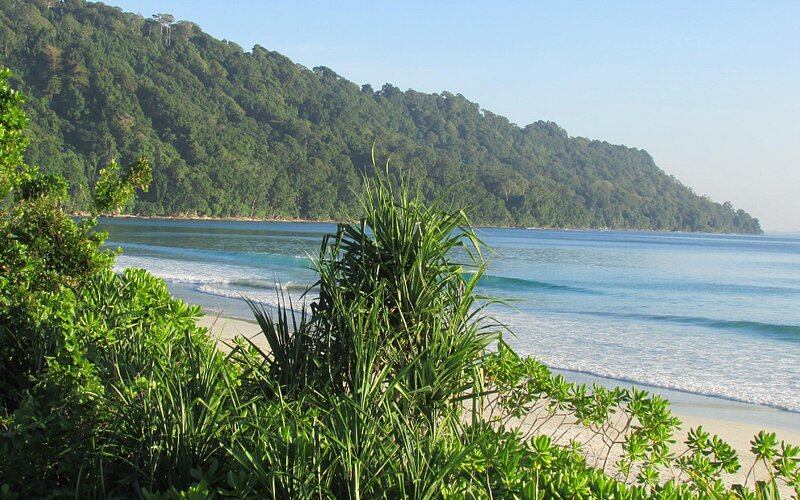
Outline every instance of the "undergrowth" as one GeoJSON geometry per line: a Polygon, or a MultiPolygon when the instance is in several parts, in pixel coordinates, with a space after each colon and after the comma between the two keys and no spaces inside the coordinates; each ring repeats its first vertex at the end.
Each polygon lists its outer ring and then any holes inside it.
{"type": "MultiPolygon", "coordinates": [[[[725,479],[742,466],[732,447],[698,427],[689,433],[684,452],[676,453],[673,439],[680,425],[664,399],[641,391],[592,387],[570,383],[533,359],[520,357],[501,339],[504,329],[485,312],[489,301],[475,292],[485,268],[481,244],[465,214],[422,203],[410,189],[381,175],[366,181],[361,198],[363,217],[324,239],[315,260],[318,296],[301,297],[298,305],[285,296],[276,310],[250,303],[269,350],[240,338],[225,355],[195,323],[202,311],[171,297],[164,282],[141,270],[112,271],[114,253],[101,248],[105,235],[94,231],[94,217],[78,221],[63,214],[64,181],[23,164],[25,118],[20,109],[21,96],[7,86],[8,72],[0,74],[0,398],[0,498],[67,497],[205,498],[210,497],[348,498],[778,498],[780,491],[800,493],[799,450],[764,432],[752,439],[756,461],[744,484],[732,485],[725,479]]],[[[102,174],[94,195],[96,213],[115,211],[149,183],[149,166],[145,158],[125,167],[113,164],[102,174]]]]}

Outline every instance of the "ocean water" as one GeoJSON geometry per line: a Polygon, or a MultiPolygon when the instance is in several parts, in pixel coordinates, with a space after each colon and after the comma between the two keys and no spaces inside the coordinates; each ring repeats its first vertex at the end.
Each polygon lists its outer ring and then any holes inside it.
{"type": "MultiPolygon", "coordinates": [[[[478,233],[487,245],[488,276],[482,282],[482,293],[507,301],[507,305],[493,306],[492,313],[515,333],[507,339],[521,352],[533,355],[552,367],[648,385],[747,402],[800,412],[800,236],[751,236],[631,232],[563,231],[483,228],[478,233]]],[[[124,248],[116,267],[142,267],[166,279],[177,296],[233,316],[249,317],[242,296],[275,305],[279,286],[296,298],[315,280],[308,256],[317,253],[322,235],[335,229],[333,224],[303,223],[103,219],[100,227],[110,233],[108,246],[124,248]]]]}

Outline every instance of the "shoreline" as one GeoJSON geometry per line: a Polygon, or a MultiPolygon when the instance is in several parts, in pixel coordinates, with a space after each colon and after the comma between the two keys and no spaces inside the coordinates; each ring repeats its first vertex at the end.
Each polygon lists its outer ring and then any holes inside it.
{"type": "Polygon", "coordinates": [[[694,392],[690,390],[656,383],[651,383],[640,382],[630,378],[618,378],[601,375],[591,372],[581,370],[557,367],[544,363],[552,371],[571,375],[567,378],[587,380],[589,386],[594,381],[606,387],[633,386],[650,392],[671,394],[670,401],[674,400],[679,401],[686,397],[700,397],[715,400],[721,400],[732,404],[745,405],[772,411],[776,411],[798,416],[798,425],[800,429],[800,410],[795,410],[783,406],[753,402],[718,394],[694,392]]]}
{"type": "MultiPolygon", "coordinates": [[[[781,407],[760,404],[714,395],[704,394],[676,388],[666,387],[623,379],[603,376],[578,370],[565,369],[548,365],[553,372],[562,374],[569,380],[591,385],[596,383],[605,387],[629,387],[633,386],[651,393],[662,395],[671,401],[674,407],[684,408],[687,415],[703,415],[702,408],[713,408],[717,411],[722,411],[727,414],[729,419],[745,423],[752,422],[763,422],[768,427],[778,427],[790,429],[800,429],[800,413],[781,407]]],[[[231,297],[214,296],[196,291],[192,285],[176,283],[170,283],[172,293],[188,302],[201,306],[206,314],[247,322],[253,322],[248,306],[242,301],[231,297]]]]}
{"type": "MultiPolygon", "coordinates": [[[[345,219],[317,219],[295,218],[267,218],[240,216],[211,216],[189,215],[162,215],[117,214],[113,215],[101,215],[100,218],[116,219],[166,220],[187,221],[250,222],[320,223],[340,224],[348,221],[345,219]]],[[[676,230],[643,229],[623,228],[593,227],[548,227],[504,225],[485,225],[475,224],[475,229],[518,229],[535,231],[603,232],[646,233],[716,235],[743,236],[767,236],[770,234],[762,230],[760,233],[712,232],[676,230]]],[[[71,217],[86,217],[90,215],[85,212],[68,212],[71,217]]]]}
{"type": "MultiPolygon", "coordinates": [[[[181,221],[203,221],[234,222],[275,222],[298,223],[332,223],[336,224],[344,221],[333,219],[315,219],[293,218],[264,218],[240,216],[210,216],[188,215],[158,215],[154,216],[135,214],[117,214],[115,215],[101,215],[100,218],[115,219],[154,220],[181,221]]],[[[72,212],[69,216],[78,217],[84,217],[90,215],[82,212],[72,212]]]]}
{"type": "MultiPolygon", "coordinates": [[[[748,472],[755,462],[755,457],[750,450],[752,440],[762,429],[776,434],[778,442],[785,441],[792,444],[800,444],[800,414],[778,409],[689,393],[682,393],[676,400],[673,394],[665,394],[661,389],[644,386],[636,386],[644,390],[667,397],[672,414],[681,421],[681,427],[673,434],[674,443],[671,447],[671,452],[680,454],[685,451],[689,430],[702,427],[712,435],[716,435],[731,446],[738,454],[741,466],[738,472],[724,475],[723,482],[729,486],[743,483],[747,478],[748,472]]],[[[211,314],[207,311],[198,321],[198,325],[208,328],[210,336],[217,341],[223,351],[228,351],[229,341],[238,335],[248,336],[258,348],[268,352],[269,348],[266,341],[260,334],[260,327],[255,321],[227,316],[217,313],[211,314]]],[[[584,373],[553,369],[554,373],[563,375],[570,381],[582,383],[620,386],[619,381],[592,376],[584,373]]],[[[601,466],[600,458],[607,450],[602,442],[583,439],[587,460],[596,467],[601,466]]],[[[570,433],[561,434],[556,443],[566,446],[570,445],[570,440],[585,437],[586,430],[575,421],[570,433]]],[[[538,431],[543,434],[554,434],[562,426],[548,423],[538,431]]],[[[790,488],[782,484],[778,487],[782,495],[791,496],[790,488]]],[[[528,428],[524,418],[513,422],[523,428],[528,428]]],[[[611,465],[607,472],[614,475],[617,467],[611,465]]]]}
{"type": "Polygon", "coordinates": [[[596,384],[607,388],[624,387],[635,387],[640,390],[659,395],[669,400],[671,409],[681,420],[710,419],[761,427],[771,431],[785,430],[797,434],[793,441],[800,443],[800,412],[772,406],[756,404],[723,397],[696,393],[684,390],[639,383],[633,381],[600,376],[586,372],[549,367],[553,373],[564,375],[567,380],[588,385],[596,384]],[[713,417],[708,416],[710,412],[714,413],[713,417]]]}
{"type": "MultiPolygon", "coordinates": [[[[714,426],[709,426],[723,421],[727,435],[753,431],[750,435],[734,437],[725,440],[738,440],[745,445],[761,429],[777,432],[779,440],[783,434],[789,442],[800,444],[800,412],[765,405],[761,405],[715,396],[705,395],[682,390],[637,383],[630,381],[601,376],[579,371],[549,367],[553,373],[563,375],[568,381],[589,385],[597,384],[607,388],[622,387],[632,387],[662,396],[670,401],[670,407],[675,415],[688,426],[696,427],[702,425],[712,432],[718,432],[714,426]],[[737,428],[739,432],[732,433],[737,428]]],[[[207,327],[214,336],[220,340],[227,341],[238,335],[246,335],[260,347],[267,347],[266,343],[259,337],[260,329],[255,320],[236,316],[204,308],[204,314],[198,324],[207,327]]]]}
{"type": "MultiPolygon", "coordinates": [[[[664,387],[622,379],[598,375],[577,370],[564,369],[547,365],[553,372],[562,374],[570,381],[584,383],[590,386],[595,383],[608,388],[633,386],[651,393],[661,395],[670,401],[672,408],[688,418],[699,417],[708,417],[710,413],[723,416],[727,420],[737,423],[760,425],[767,429],[800,430],[800,412],[774,406],[765,405],[712,395],[708,395],[675,388],[664,387]]],[[[170,283],[171,293],[190,303],[198,305],[203,308],[205,314],[230,320],[254,324],[249,308],[242,300],[230,297],[214,296],[199,292],[190,284],[170,283]]],[[[800,433],[796,442],[800,445],[800,433]]]]}

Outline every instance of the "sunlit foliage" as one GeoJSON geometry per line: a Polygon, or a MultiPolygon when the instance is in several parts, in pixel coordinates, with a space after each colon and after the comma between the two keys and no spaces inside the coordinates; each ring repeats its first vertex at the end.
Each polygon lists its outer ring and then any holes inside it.
{"type": "MultiPolygon", "coordinates": [[[[800,493],[800,449],[764,431],[751,441],[756,461],[744,484],[729,486],[724,478],[742,466],[731,446],[701,428],[690,430],[683,454],[674,454],[671,447],[678,422],[665,399],[636,390],[593,388],[568,382],[534,359],[518,357],[501,339],[502,327],[487,317],[474,288],[484,269],[478,240],[465,213],[425,203],[407,186],[381,174],[364,183],[360,221],[340,225],[336,233],[323,240],[316,262],[319,294],[271,310],[252,304],[270,351],[239,338],[224,356],[196,321],[201,311],[171,297],[165,283],[142,270],[112,271],[114,253],[101,249],[103,235],[93,231],[93,220],[75,221],[61,210],[63,182],[51,176],[29,184],[0,215],[0,497],[289,498],[778,498],[782,490],[800,493]],[[608,448],[593,458],[585,445],[599,438],[608,448]]],[[[143,161],[107,177],[103,204],[94,211],[118,209],[147,177],[143,161]]],[[[15,94],[0,95],[0,108],[21,116],[15,94]]],[[[28,181],[42,175],[36,169],[22,168],[28,181]]]]}

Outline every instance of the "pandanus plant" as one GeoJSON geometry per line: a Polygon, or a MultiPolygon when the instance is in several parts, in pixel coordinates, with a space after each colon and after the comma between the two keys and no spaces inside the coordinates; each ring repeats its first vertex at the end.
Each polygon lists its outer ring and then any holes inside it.
{"type": "Polygon", "coordinates": [[[437,413],[447,408],[462,408],[464,399],[474,398],[481,390],[480,365],[487,348],[497,337],[497,326],[482,314],[487,303],[474,290],[485,270],[480,241],[464,211],[446,211],[440,201],[427,205],[401,180],[396,187],[387,175],[379,175],[365,182],[359,199],[363,216],[358,222],[339,224],[336,233],[324,237],[317,259],[312,259],[319,278],[312,290],[318,290],[318,296],[311,298],[310,315],[302,307],[292,313],[291,301],[282,299],[277,314],[251,303],[271,350],[267,356],[274,378],[296,388],[312,384],[329,391],[357,394],[365,383],[356,376],[364,356],[374,357],[370,369],[386,374],[385,390],[391,390],[408,410],[426,415],[432,423],[437,413]]]}

